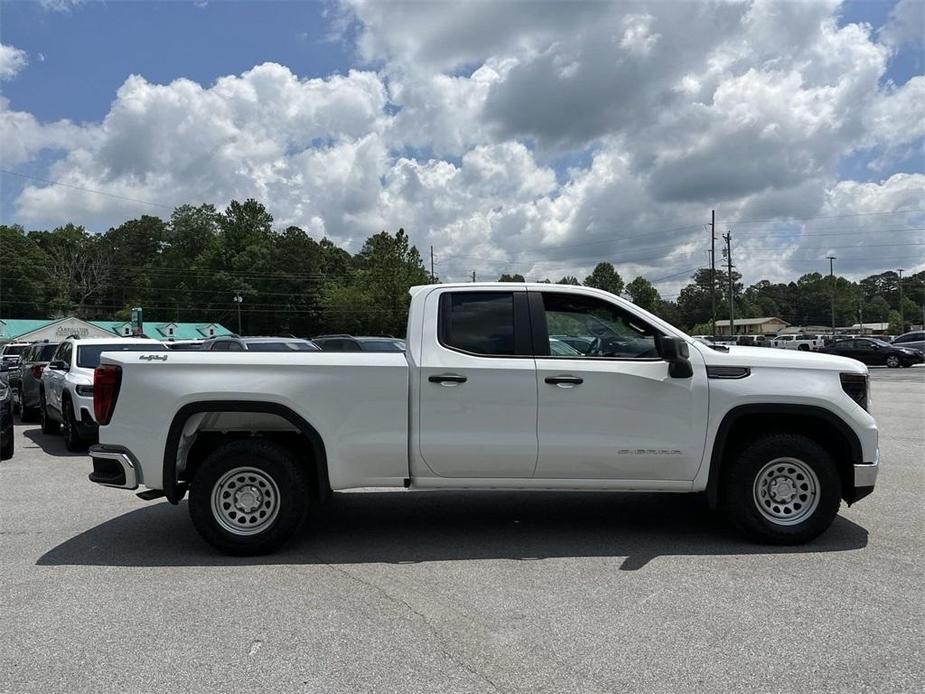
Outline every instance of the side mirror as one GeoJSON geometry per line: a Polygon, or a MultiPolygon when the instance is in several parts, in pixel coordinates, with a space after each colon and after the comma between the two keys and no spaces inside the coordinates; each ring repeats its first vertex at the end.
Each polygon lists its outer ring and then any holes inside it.
{"type": "Polygon", "coordinates": [[[54,370],[67,371],[68,369],[67,364],[62,360],[51,361],[48,365],[48,368],[54,370]]]}
{"type": "Polygon", "coordinates": [[[693,369],[689,360],[689,349],[686,341],[681,338],[658,335],[656,339],[656,347],[658,354],[669,366],[669,375],[674,378],[689,378],[693,376],[693,369]]]}

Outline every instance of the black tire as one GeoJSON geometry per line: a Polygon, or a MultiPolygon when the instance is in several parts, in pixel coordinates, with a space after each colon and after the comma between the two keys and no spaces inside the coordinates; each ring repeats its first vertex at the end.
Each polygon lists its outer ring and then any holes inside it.
{"type": "Polygon", "coordinates": [[[793,545],[808,542],[827,530],[837,514],[841,499],[841,481],[835,464],[829,452],[812,439],[802,435],[782,432],[763,436],[745,445],[724,468],[721,504],[728,519],[735,528],[751,539],[762,544],[793,545]],[[783,490],[783,496],[775,497],[776,490],[783,490]],[[794,516],[784,516],[789,507],[794,516]]]}
{"type": "Polygon", "coordinates": [[[30,408],[25,405],[24,394],[21,387],[18,389],[19,401],[19,418],[22,423],[26,423],[34,420],[37,412],[36,408],[30,408]]]}
{"type": "Polygon", "coordinates": [[[12,458],[14,454],[15,450],[14,436],[10,435],[8,442],[0,449],[0,460],[8,460],[12,458]]]}
{"type": "Polygon", "coordinates": [[[38,420],[40,416],[39,408],[33,407],[27,407],[21,404],[19,416],[22,423],[29,423],[38,420]]]}
{"type": "Polygon", "coordinates": [[[258,439],[229,442],[213,452],[202,462],[191,483],[188,506],[191,518],[199,534],[209,543],[224,553],[240,556],[260,555],[273,551],[288,540],[302,527],[308,513],[309,489],[305,468],[289,449],[274,442],[258,439]],[[259,524],[255,530],[240,524],[251,517],[259,524]],[[246,499],[247,506],[238,506],[238,493],[251,494],[246,499]],[[241,480],[232,499],[222,496],[231,493],[237,480],[241,480]],[[257,515],[265,510],[271,515],[257,519],[257,515]],[[216,504],[226,507],[224,511],[213,503],[214,497],[216,504]],[[236,528],[235,533],[228,529],[230,524],[236,528]],[[231,520],[235,512],[241,515],[231,520]],[[239,508],[249,509],[244,514],[239,508]]]}
{"type": "Polygon", "coordinates": [[[798,350],[801,351],[810,351],[810,347],[806,344],[802,344],[798,346],[798,350]]]}
{"type": "Polygon", "coordinates": [[[43,391],[40,398],[40,416],[41,430],[43,434],[57,434],[60,428],[60,423],[52,418],[48,415],[48,408],[43,391]]]}
{"type": "Polygon", "coordinates": [[[894,355],[889,355],[886,359],[886,366],[890,368],[898,368],[901,363],[899,358],[894,355]]]}
{"type": "Polygon", "coordinates": [[[62,426],[65,445],[68,451],[73,452],[80,452],[86,450],[88,444],[80,435],[78,431],[76,421],[73,412],[73,406],[69,399],[62,400],[63,428],[62,426]]]}

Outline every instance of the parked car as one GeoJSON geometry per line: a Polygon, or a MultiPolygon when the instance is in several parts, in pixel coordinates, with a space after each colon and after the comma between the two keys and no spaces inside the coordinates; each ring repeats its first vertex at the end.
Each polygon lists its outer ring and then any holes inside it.
{"type": "Polygon", "coordinates": [[[205,351],[227,351],[238,352],[242,351],[263,352],[313,352],[322,351],[312,341],[298,338],[278,337],[253,337],[221,336],[204,341],[201,349],[205,351]]]}
{"type": "Polygon", "coordinates": [[[884,365],[892,368],[903,367],[910,367],[915,364],[925,362],[925,354],[915,349],[902,346],[897,346],[876,338],[858,338],[851,340],[841,340],[821,350],[825,353],[848,357],[869,365],[884,365]]]}
{"type": "Polygon", "coordinates": [[[54,355],[60,343],[44,341],[33,343],[21,358],[14,381],[11,378],[11,388],[13,389],[14,407],[19,413],[21,421],[25,422],[32,421],[39,415],[41,404],[41,379],[43,371],[54,355]]]}
{"type": "Polygon", "coordinates": [[[14,453],[14,434],[12,400],[12,394],[11,389],[6,385],[0,382],[0,461],[12,458],[14,453]]]}
{"type": "Polygon", "coordinates": [[[735,344],[742,346],[770,347],[770,339],[763,335],[737,335],[735,344]]]}
{"type": "MultiPolygon", "coordinates": [[[[71,451],[83,450],[88,442],[96,437],[97,427],[93,406],[94,370],[100,363],[101,354],[105,352],[167,352],[166,346],[157,340],[142,338],[101,338],[89,339],[67,338],[59,344],[52,358],[41,373],[40,396],[40,415],[42,432],[46,434],[56,433],[62,426],[66,447],[71,451]]],[[[158,355],[133,355],[132,358],[162,358],[158,355]]]]}
{"type": "Polygon", "coordinates": [[[204,341],[202,340],[169,340],[164,343],[169,350],[202,350],[204,341]]]}
{"type": "Polygon", "coordinates": [[[323,335],[312,338],[312,342],[318,346],[322,351],[335,352],[402,352],[406,349],[404,340],[388,337],[358,337],[347,335],[323,335]]]}
{"type": "Polygon", "coordinates": [[[165,497],[174,505],[189,493],[188,507],[195,528],[212,545],[231,554],[258,554],[273,550],[293,535],[308,517],[308,509],[338,489],[393,487],[413,490],[506,489],[623,490],[704,493],[711,506],[722,508],[731,524],[760,543],[795,544],[815,538],[833,522],[842,499],[851,504],[873,491],[879,463],[877,427],[868,410],[868,368],[855,360],[826,355],[729,347],[720,351],[703,345],[630,302],[594,288],[550,284],[431,284],[412,288],[405,353],[241,355],[234,365],[207,353],[174,353],[165,361],[109,352],[96,371],[94,400],[101,442],[91,448],[93,483],[128,489],[146,486],[142,499],[165,497]],[[557,355],[548,335],[580,335],[597,334],[588,353],[557,355]]]}
{"type": "Polygon", "coordinates": [[[18,363],[21,354],[32,344],[28,342],[11,342],[4,345],[0,350],[0,362],[11,363],[13,364],[18,363]]]}
{"type": "Polygon", "coordinates": [[[890,342],[896,347],[911,348],[925,352],[925,331],[916,331],[908,332],[898,336],[890,342]]]}

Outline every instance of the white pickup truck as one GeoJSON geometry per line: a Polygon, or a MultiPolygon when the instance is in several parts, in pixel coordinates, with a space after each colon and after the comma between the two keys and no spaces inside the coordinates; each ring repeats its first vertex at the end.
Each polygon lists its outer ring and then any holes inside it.
{"type": "Polygon", "coordinates": [[[776,337],[770,341],[770,346],[775,348],[796,350],[801,351],[815,351],[821,349],[825,346],[825,338],[820,335],[800,335],[785,335],[776,337]]]}
{"type": "Polygon", "coordinates": [[[708,347],[627,301],[598,290],[562,285],[504,284],[423,285],[412,289],[406,353],[222,353],[208,352],[106,353],[95,373],[94,404],[101,443],[91,449],[94,483],[127,489],[148,488],[138,495],[146,500],[164,496],[175,505],[188,493],[192,523],[207,541],[229,554],[255,554],[271,551],[292,536],[306,519],[309,506],[324,500],[333,491],[366,487],[403,487],[415,490],[455,489],[592,490],[704,493],[710,504],[723,510],[735,527],[759,542],[789,544],[809,541],[830,526],[843,499],[850,505],[873,490],[879,464],[878,431],[868,409],[868,369],[858,361],[831,356],[746,347],[708,347]]]}

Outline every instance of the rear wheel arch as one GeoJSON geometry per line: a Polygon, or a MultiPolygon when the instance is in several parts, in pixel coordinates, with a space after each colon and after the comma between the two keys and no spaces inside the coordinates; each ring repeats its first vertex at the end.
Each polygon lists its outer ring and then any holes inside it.
{"type": "Polygon", "coordinates": [[[310,463],[314,468],[314,473],[310,476],[313,488],[323,500],[330,492],[331,488],[328,474],[326,450],[322,438],[316,429],[302,417],[291,409],[278,403],[257,401],[223,400],[225,401],[205,401],[190,403],[180,408],[175,415],[169,428],[163,459],[163,490],[168,501],[176,505],[186,494],[188,483],[178,480],[177,467],[177,454],[185,423],[194,415],[204,413],[247,412],[273,414],[284,419],[295,427],[300,433],[291,435],[297,439],[302,438],[307,445],[294,446],[310,454],[310,463]]]}
{"type": "Polygon", "coordinates": [[[850,501],[853,497],[853,464],[862,464],[862,448],[857,436],[847,423],[831,411],[819,406],[769,403],[743,405],[732,409],[724,417],[717,431],[710,459],[710,469],[706,493],[710,508],[718,506],[720,485],[725,467],[744,445],[758,436],[772,432],[789,432],[802,434],[816,441],[830,453],[837,466],[842,484],[842,498],[850,501]]]}

